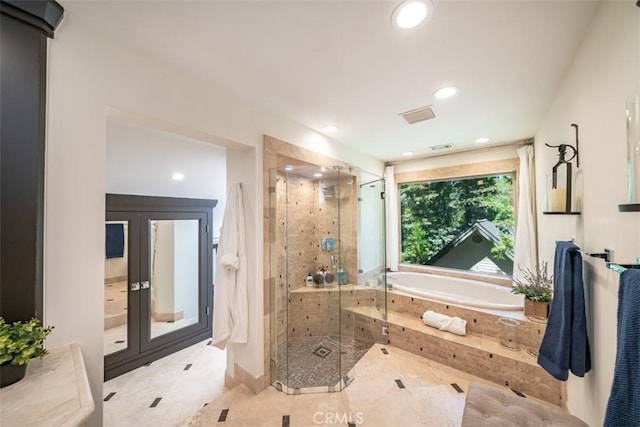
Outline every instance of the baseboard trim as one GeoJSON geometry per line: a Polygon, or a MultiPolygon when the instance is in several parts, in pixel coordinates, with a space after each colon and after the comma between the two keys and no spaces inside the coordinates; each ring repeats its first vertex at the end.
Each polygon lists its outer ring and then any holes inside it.
{"type": "Polygon", "coordinates": [[[234,373],[233,377],[227,373],[225,373],[225,387],[232,388],[238,385],[243,384],[254,393],[257,394],[266,388],[267,384],[266,384],[264,375],[262,375],[255,377],[247,371],[241,366],[236,363],[234,365],[234,373]]]}
{"type": "Polygon", "coordinates": [[[119,283],[117,282],[127,281],[127,275],[121,275],[123,276],[118,276],[107,278],[106,277],[104,282],[106,286],[107,283],[108,284],[119,283]]]}
{"type": "Polygon", "coordinates": [[[164,313],[152,311],[152,318],[159,322],[167,322],[169,321],[174,322],[180,320],[184,318],[184,314],[182,310],[181,311],[173,313],[172,312],[166,313],[164,313]]]}

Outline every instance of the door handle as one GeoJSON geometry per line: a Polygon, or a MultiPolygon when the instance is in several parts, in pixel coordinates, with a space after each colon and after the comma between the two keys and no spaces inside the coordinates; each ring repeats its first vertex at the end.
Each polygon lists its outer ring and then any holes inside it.
{"type": "Polygon", "coordinates": [[[148,281],[145,281],[141,282],[141,289],[149,289],[150,285],[150,281],[146,280],[148,281]]]}
{"type": "Polygon", "coordinates": [[[130,290],[133,291],[138,291],[140,288],[140,283],[138,282],[132,282],[130,285],[130,290]]]}

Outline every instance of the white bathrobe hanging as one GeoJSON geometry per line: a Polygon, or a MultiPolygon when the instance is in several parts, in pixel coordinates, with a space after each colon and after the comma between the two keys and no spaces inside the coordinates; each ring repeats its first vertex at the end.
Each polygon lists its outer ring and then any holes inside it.
{"type": "Polygon", "coordinates": [[[214,299],[213,340],[212,344],[220,348],[224,348],[228,342],[237,343],[246,343],[248,330],[247,272],[245,248],[245,233],[242,189],[241,184],[237,183],[231,185],[227,199],[217,252],[214,299]]]}

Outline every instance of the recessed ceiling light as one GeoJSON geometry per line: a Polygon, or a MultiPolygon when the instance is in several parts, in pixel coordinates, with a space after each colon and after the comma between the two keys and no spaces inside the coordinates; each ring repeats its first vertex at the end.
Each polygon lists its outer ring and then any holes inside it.
{"type": "Polygon", "coordinates": [[[434,97],[438,99],[444,99],[449,98],[455,95],[459,92],[459,88],[456,86],[448,86],[439,89],[433,92],[434,97]]]}
{"type": "Polygon", "coordinates": [[[392,25],[399,29],[408,29],[416,27],[428,17],[430,16],[433,8],[433,6],[430,0],[404,0],[394,11],[392,15],[392,25]]]}
{"type": "Polygon", "coordinates": [[[404,152],[403,151],[402,156],[410,156],[414,154],[414,152],[410,151],[406,151],[408,152],[404,152]]]}
{"type": "Polygon", "coordinates": [[[312,176],[317,177],[321,177],[324,175],[321,173],[314,173],[314,175],[312,176]]]}
{"type": "Polygon", "coordinates": [[[338,130],[338,126],[335,124],[326,124],[321,127],[321,129],[322,131],[332,133],[330,132],[335,132],[338,130]]]}
{"type": "Polygon", "coordinates": [[[184,174],[179,172],[176,172],[171,175],[171,178],[176,181],[180,181],[184,179],[184,174]]]}
{"type": "Polygon", "coordinates": [[[475,143],[485,143],[490,141],[490,138],[486,137],[482,137],[475,140],[475,143]]]}
{"type": "Polygon", "coordinates": [[[288,171],[292,171],[294,169],[293,165],[285,165],[283,168],[283,170],[288,171]]]}

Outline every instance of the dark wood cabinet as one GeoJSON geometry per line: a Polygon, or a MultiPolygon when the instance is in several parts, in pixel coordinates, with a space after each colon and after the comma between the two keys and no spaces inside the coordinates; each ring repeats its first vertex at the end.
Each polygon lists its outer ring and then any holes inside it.
{"type": "Polygon", "coordinates": [[[56,1],[0,1],[0,238],[0,315],[10,322],[36,317],[42,318],[43,298],[42,294],[45,137],[47,37],[53,37],[53,32],[62,18],[63,9],[56,1]]]}

